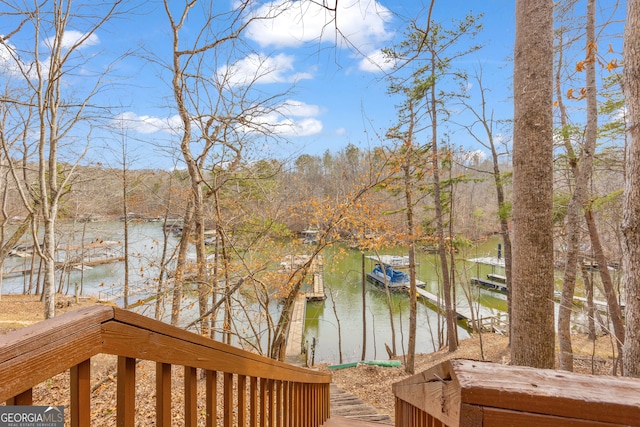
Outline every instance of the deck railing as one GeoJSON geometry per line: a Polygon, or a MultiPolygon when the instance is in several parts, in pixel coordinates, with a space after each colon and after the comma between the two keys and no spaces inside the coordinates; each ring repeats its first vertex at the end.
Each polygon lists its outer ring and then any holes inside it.
{"type": "Polygon", "coordinates": [[[399,427],[450,427],[465,426],[501,427],[505,426],[534,427],[540,426],[571,427],[640,426],[640,380],[619,377],[584,375],[561,371],[509,366],[492,363],[464,360],[453,360],[441,364],[429,370],[401,381],[393,385],[396,402],[395,425],[399,427]]]}
{"type": "Polygon", "coordinates": [[[218,414],[226,427],[234,425],[300,427],[321,426],[330,415],[329,396],[330,375],[293,366],[238,349],[131,312],[113,307],[97,306],[74,311],[27,327],[0,337],[0,402],[5,401],[7,405],[33,405],[33,388],[60,373],[70,370],[70,395],[68,400],[71,427],[91,426],[91,358],[99,354],[117,355],[117,406],[116,423],[118,427],[132,427],[136,425],[135,415],[136,361],[141,360],[153,361],[156,365],[156,426],[170,426],[172,401],[171,366],[176,365],[184,367],[184,426],[197,426],[199,416],[207,427],[217,426],[218,414]],[[206,411],[199,411],[197,407],[197,368],[205,371],[206,411]],[[217,383],[222,382],[222,395],[218,396],[217,383]],[[217,413],[220,398],[222,402],[222,414],[217,413]]]}

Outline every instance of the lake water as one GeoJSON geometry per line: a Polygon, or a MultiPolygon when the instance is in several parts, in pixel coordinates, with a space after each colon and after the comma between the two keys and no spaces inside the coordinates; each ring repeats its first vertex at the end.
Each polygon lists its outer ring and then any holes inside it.
{"type": "MultiPolygon", "coordinates": [[[[327,300],[307,303],[305,336],[310,345],[315,340],[315,362],[339,363],[339,345],[338,322],[341,334],[343,362],[360,360],[362,349],[362,255],[360,251],[343,248],[328,248],[323,251],[327,300]]],[[[133,294],[130,298],[130,303],[145,297],[154,286],[159,271],[157,267],[161,253],[162,231],[161,223],[133,223],[130,227],[130,281],[133,294]]],[[[112,300],[122,306],[123,262],[115,262],[65,274],[60,279],[66,293],[73,294],[82,287],[83,294],[112,300]]],[[[392,348],[390,315],[385,293],[373,285],[365,283],[365,305],[367,338],[366,360],[387,359],[386,345],[392,348]]],[[[465,293],[472,290],[474,300],[479,300],[483,307],[495,312],[507,310],[506,300],[467,286],[471,276],[485,277],[487,273],[505,274],[499,269],[462,261],[466,258],[474,258],[480,256],[494,256],[499,239],[495,238],[455,256],[460,260],[457,266],[457,282],[464,284],[456,287],[457,300],[463,302],[465,293]]],[[[122,242],[122,222],[99,222],[90,224],[63,225],[61,248],[94,241],[107,241],[122,242]]],[[[418,330],[415,350],[420,353],[431,352],[444,342],[444,318],[426,304],[419,302],[417,313],[418,330]]],[[[396,332],[396,350],[398,354],[405,354],[408,337],[409,315],[408,294],[394,292],[391,296],[392,314],[396,332]]],[[[427,283],[425,288],[436,295],[439,291],[438,270],[435,255],[421,252],[418,256],[417,278],[427,283]]],[[[3,293],[21,293],[29,286],[29,275],[4,278],[3,293]]],[[[5,266],[5,272],[30,267],[32,258],[10,257],[5,266]]],[[[195,315],[196,309],[191,300],[181,316],[186,323],[195,315]]],[[[135,310],[153,317],[152,304],[135,310]]],[[[458,333],[460,340],[468,336],[467,331],[459,326],[458,333]]],[[[380,252],[387,254],[407,255],[398,249],[380,252]]],[[[366,260],[365,265],[366,273],[373,268],[373,262],[366,260]]],[[[170,246],[174,247],[178,240],[175,236],[170,236],[170,246]]]]}

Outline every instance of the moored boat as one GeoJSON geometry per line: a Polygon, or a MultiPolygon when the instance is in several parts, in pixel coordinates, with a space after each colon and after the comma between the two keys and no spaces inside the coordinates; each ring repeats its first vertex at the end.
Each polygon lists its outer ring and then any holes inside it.
{"type": "MultiPolygon", "coordinates": [[[[387,287],[391,290],[405,290],[410,288],[410,275],[398,268],[408,267],[408,257],[384,255],[379,257],[369,256],[368,258],[377,262],[375,266],[371,272],[366,274],[367,279],[369,282],[382,288],[387,287]]],[[[416,279],[416,287],[425,287],[425,282],[416,279]]]]}

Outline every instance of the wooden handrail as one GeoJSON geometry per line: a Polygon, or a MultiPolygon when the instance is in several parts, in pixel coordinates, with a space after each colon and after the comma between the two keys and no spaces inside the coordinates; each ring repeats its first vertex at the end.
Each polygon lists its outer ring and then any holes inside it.
{"type": "Polygon", "coordinates": [[[294,366],[248,352],[116,307],[96,306],[82,309],[0,336],[0,401],[6,401],[10,404],[31,404],[31,391],[33,387],[62,372],[71,370],[71,391],[70,402],[72,426],[89,426],[90,376],[90,358],[98,354],[118,355],[118,426],[135,426],[135,379],[136,359],[156,361],[156,411],[157,425],[169,425],[171,405],[171,365],[184,365],[185,425],[196,425],[196,367],[206,371],[207,415],[207,426],[215,425],[218,381],[223,383],[224,426],[236,425],[233,419],[233,406],[241,406],[237,413],[241,426],[247,417],[254,426],[258,416],[262,420],[269,420],[269,425],[298,426],[320,426],[329,416],[329,393],[330,375],[294,366]],[[237,389],[248,390],[249,395],[241,394],[237,402],[233,401],[234,377],[237,389]],[[303,412],[314,415],[306,420],[301,416],[303,412]]]}
{"type": "Polygon", "coordinates": [[[444,362],[424,372],[395,383],[393,389],[396,399],[396,410],[395,425],[404,427],[425,426],[475,426],[496,427],[508,425],[527,426],[640,426],[640,380],[627,378],[578,374],[564,371],[538,369],[467,360],[454,360],[444,362]]]}

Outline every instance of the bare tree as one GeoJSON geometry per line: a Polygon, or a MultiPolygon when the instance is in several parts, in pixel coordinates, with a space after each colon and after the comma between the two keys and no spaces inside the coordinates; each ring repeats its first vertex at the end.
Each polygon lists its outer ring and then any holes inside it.
{"type": "Polygon", "coordinates": [[[567,212],[567,248],[562,295],[558,317],[558,336],[560,351],[560,369],[573,371],[573,358],[571,342],[571,316],[577,269],[577,263],[581,231],[581,212],[585,205],[588,193],[588,184],[590,180],[597,136],[598,118],[596,92],[597,92],[595,71],[596,61],[595,18],[595,0],[588,0],[587,5],[586,51],[585,67],[586,73],[587,119],[585,142],[581,155],[581,161],[575,177],[576,181],[567,212]]]}
{"type": "Polygon", "coordinates": [[[30,111],[28,115],[32,117],[30,132],[36,136],[36,160],[38,167],[37,185],[30,190],[30,198],[25,198],[27,209],[33,209],[34,201],[38,204],[44,227],[43,246],[35,245],[39,255],[45,261],[43,290],[46,318],[54,317],[55,311],[55,278],[56,222],[60,200],[68,190],[78,161],[86,151],[87,143],[81,144],[74,163],[59,164],[59,158],[64,142],[75,138],[72,131],[85,117],[93,106],[89,103],[100,87],[105,73],[97,73],[92,80],[87,76],[81,77],[85,84],[90,83],[82,95],[75,93],[80,85],[69,84],[73,78],[79,78],[75,73],[79,64],[87,64],[88,60],[81,51],[98,40],[97,32],[116,12],[121,0],[94,5],[90,4],[78,5],[56,0],[48,3],[34,3],[30,7],[21,1],[10,6],[21,22],[11,36],[19,32],[31,31],[33,46],[17,48],[11,44],[11,39],[8,35],[1,39],[2,46],[10,58],[13,78],[20,79],[22,85],[32,94],[24,98],[6,100],[30,111]],[[82,31],[74,30],[76,24],[82,31]]]}
{"type": "MultiPolygon", "coordinates": [[[[500,148],[500,143],[495,134],[495,128],[497,121],[494,117],[494,112],[488,104],[486,95],[489,91],[484,86],[482,76],[482,68],[474,76],[474,80],[478,87],[480,98],[480,105],[476,108],[463,96],[461,100],[462,105],[471,112],[475,119],[474,123],[461,125],[471,135],[474,140],[489,150],[491,156],[492,168],[491,172],[496,192],[500,230],[504,246],[504,256],[506,281],[508,297],[508,301],[511,301],[512,263],[512,247],[509,226],[509,221],[511,210],[505,194],[505,186],[506,174],[500,169],[500,157],[509,154],[507,146],[500,148]],[[480,131],[476,130],[476,126],[480,126],[480,131]]],[[[508,304],[508,312],[510,317],[512,304],[508,304]]]]}
{"type": "MultiPolygon", "coordinates": [[[[585,53],[584,59],[580,60],[574,69],[586,71],[586,85],[580,91],[581,95],[577,99],[587,99],[587,118],[581,151],[577,154],[571,137],[584,133],[571,131],[575,126],[570,123],[563,92],[562,69],[565,65],[565,45],[577,40],[565,40],[566,32],[562,26],[559,30],[558,57],[555,76],[556,98],[560,117],[561,131],[561,140],[565,149],[569,168],[572,191],[566,214],[567,246],[562,297],[560,305],[558,321],[558,336],[560,351],[560,367],[571,371],[573,364],[570,331],[570,319],[576,276],[577,262],[579,258],[579,244],[582,231],[582,226],[585,222],[596,262],[603,267],[608,265],[593,210],[592,204],[589,200],[589,184],[593,179],[592,173],[598,135],[598,114],[596,76],[595,66],[602,60],[597,55],[597,42],[595,32],[595,4],[589,1],[587,13],[585,53]]],[[[624,330],[621,311],[612,279],[608,268],[598,268],[608,306],[619,354],[622,354],[622,345],[624,341],[624,330]]],[[[594,296],[589,291],[588,295],[591,300],[594,296]]],[[[569,89],[566,93],[571,94],[574,89],[569,89]]]]}

